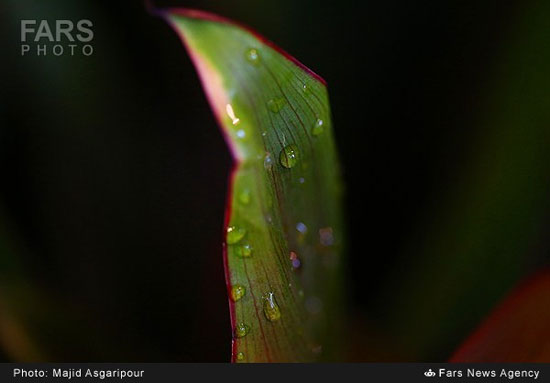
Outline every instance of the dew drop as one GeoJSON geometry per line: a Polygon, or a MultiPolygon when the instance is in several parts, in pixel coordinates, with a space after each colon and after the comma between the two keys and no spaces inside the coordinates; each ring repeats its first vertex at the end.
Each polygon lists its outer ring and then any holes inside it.
{"type": "Polygon", "coordinates": [[[267,104],[267,105],[271,112],[276,113],[277,113],[283,108],[286,103],[285,99],[281,97],[277,98],[274,98],[269,100],[267,104]]]}
{"type": "Polygon", "coordinates": [[[297,146],[293,144],[284,147],[281,151],[279,156],[279,160],[282,166],[286,168],[291,168],[295,166],[297,164],[299,155],[299,151],[297,146]]]}
{"type": "Polygon", "coordinates": [[[300,184],[304,184],[305,182],[305,178],[304,177],[300,177],[298,181],[299,181],[300,184]]]}
{"type": "Polygon", "coordinates": [[[240,258],[247,258],[252,256],[252,247],[248,244],[243,244],[234,248],[234,254],[240,258]]]}
{"type": "Polygon", "coordinates": [[[245,357],[244,353],[243,352],[239,352],[238,354],[237,352],[236,359],[238,361],[243,361],[245,357]]]}
{"type": "Polygon", "coordinates": [[[242,322],[238,324],[237,325],[235,329],[235,335],[237,338],[241,338],[247,335],[250,331],[250,326],[242,322]]]}
{"type": "Polygon", "coordinates": [[[314,124],[311,132],[313,136],[317,136],[323,133],[324,129],[324,123],[322,119],[317,119],[314,124]]]}
{"type": "Polygon", "coordinates": [[[245,287],[241,285],[237,284],[231,287],[231,297],[234,302],[236,302],[238,301],[245,295],[246,291],[245,287]]]}
{"type": "Polygon", "coordinates": [[[239,200],[242,204],[247,205],[250,203],[250,191],[247,189],[245,189],[239,193],[239,200]]]}
{"type": "Polygon", "coordinates": [[[275,299],[273,291],[263,295],[262,300],[263,298],[263,308],[264,314],[268,320],[272,322],[280,319],[281,315],[280,309],[275,299]]]}
{"type": "Polygon", "coordinates": [[[258,50],[254,48],[249,48],[245,53],[245,57],[248,62],[256,66],[260,64],[261,58],[260,60],[260,55],[258,50]]]}
{"type": "Polygon", "coordinates": [[[244,138],[246,135],[245,131],[242,129],[238,130],[236,133],[237,137],[242,138],[244,138]]]}
{"type": "Polygon", "coordinates": [[[229,245],[238,243],[246,234],[246,229],[235,226],[229,226],[227,229],[227,233],[226,240],[229,245]]]}

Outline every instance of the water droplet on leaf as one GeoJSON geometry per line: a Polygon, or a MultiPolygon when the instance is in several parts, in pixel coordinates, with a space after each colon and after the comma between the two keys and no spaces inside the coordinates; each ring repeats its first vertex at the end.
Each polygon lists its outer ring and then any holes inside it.
{"type": "Polygon", "coordinates": [[[243,352],[239,352],[240,353],[237,353],[236,358],[237,362],[238,360],[239,362],[244,360],[245,356],[243,352]]]}
{"type": "Polygon", "coordinates": [[[258,50],[254,48],[249,48],[245,53],[245,57],[248,62],[254,65],[259,65],[261,60],[260,55],[258,50]]]}
{"type": "Polygon", "coordinates": [[[246,235],[246,229],[235,226],[229,226],[227,229],[227,235],[226,240],[229,245],[237,243],[246,235]]]}
{"type": "Polygon", "coordinates": [[[245,295],[246,291],[245,287],[237,284],[237,285],[232,286],[231,291],[231,297],[234,302],[236,302],[242,298],[245,295]]]}
{"type": "Polygon", "coordinates": [[[239,257],[242,258],[247,258],[252,256],[252,249],[250,245],[248,244],[242,244],[244,245],[236,246],[234,249],[234,254],[239,257]]]}
{"type": "Polygon", "coordinates": [[[263,308],[264,314],[269,321],[276,321],[280,319],[281,313],[278,305],[275,299],[273,291],[263,295],[262,300],[263,298],[263,308]]]}
{"type": "Polygon", "coordinates": [[[274,113],[278,113],[284,106],[286,104],[286,100],[285,99],[280,97],[281,98],[274,98],[269,100],[267,104],[270,111],[274,113]]]}
{"type": "Polygon", "coordinates": [[[299,151],[297,146],[293,144],[284,147],[281,151],[279,156],[279,160],[282,166],[286,168],[291,168],[295,166],[297,164],[299,156],[299,151]]]}
{"type": "Polygon", "coordinates": [[[241,338],[247,335],[250,331],[250,326],[242,322],[238,324],[235,329],[235,335],[237,338],[241,338]]]}
{"type": "Polygon", "coordinates": [[[323,133],[324,129],[324,124],[323,120],[319,119],[317,119],[314,124],[311,133],[312,131],[312,135],[317,136],[323,133]]]}

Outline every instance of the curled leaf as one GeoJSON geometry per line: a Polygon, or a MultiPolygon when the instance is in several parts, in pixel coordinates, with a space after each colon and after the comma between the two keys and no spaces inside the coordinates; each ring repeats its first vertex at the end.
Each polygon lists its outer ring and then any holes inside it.
{"type": "Polygon", "coordinates": [[[341,213],[341,185],[338,160],[334,143],[326,84],[322,79],[272,43],[249,29],[220,17],[199,11],[183,9],[168,9],[160,12],[181,37],[198,72],[207,97],[235,160],[227,204],[224,258],[233,332],[232,360],[238,362],[299,362],[319,360],[335,352],[338,343],[341,257],[344,235],[341,213]]]}

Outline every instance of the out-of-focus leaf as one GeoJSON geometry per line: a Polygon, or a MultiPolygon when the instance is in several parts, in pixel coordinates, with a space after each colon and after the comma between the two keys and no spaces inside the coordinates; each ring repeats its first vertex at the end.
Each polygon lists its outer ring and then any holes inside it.
{"type": "Polygon", "coordinates": [[[550,91],[550,30],[549,26],[550,2],[525,3],[511,20],[496,53],[491,75],[487,77],[476,105],[478,118],[472,122],[475,129],[461,165],[453,175],[446,191],[437,190],[432,199],[434,213],[426,216],[411,237],[407,250],[410,260],[388,281],[387,294],[393,305],[393,331],[417,360],[432,360],[442,357],[464,339],[504,294],[533,269],[533,264],[541,262],[547,254],[547,222],[550,211],[549,197],[550,191],[550,91]]]}
{"type": "Polygon", "coordinates": [[[485,321],[459,349],[450,361],[474,363],[481,362],[550,362],[550,271],[547,270],[528,281],[510,294],[490,315],[485,321]]]}
{"type": "Polygon", "coordinates": [[[324,81],[293,58],[254,32],[220,17],[194,10],[171,9],[160,12],[178,33],[188,50],[198,72],[208,99],[235,160],[227,203],[225,261],[233,334],[232,360],[246,362],[314,361],[327,357],[336,350],[340,298],[340,260],[344,234],[342,223],[340,202],[341,186],[338,161],[333,138],[328,98],[324,81]]]}

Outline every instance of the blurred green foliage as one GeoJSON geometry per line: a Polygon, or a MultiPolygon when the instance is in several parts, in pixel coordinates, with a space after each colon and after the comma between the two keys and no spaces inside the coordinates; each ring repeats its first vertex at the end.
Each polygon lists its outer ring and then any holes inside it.
{"type": "Polygon", "coordinates": [[[492,71],[487,79],[477,107],[477,117],[471,123],[475,130],[467,158],[454,175],[447,189],[432,196],[432,210],[427,212],[425,221],[413,229],[407,252],[410,258],[399,270],[399,275],[388,281],[387,299],[392,301],[393,323],[404,343],[419,357],[432,359],[453,349],[516,283],[539,266],[548,262],[548,214],[550,207],[550,152],[547,147],[550,140],[550,23],[550,4],[541,2],[524,7],[517,15],[515,22],[502,38],[492,71]]]}

